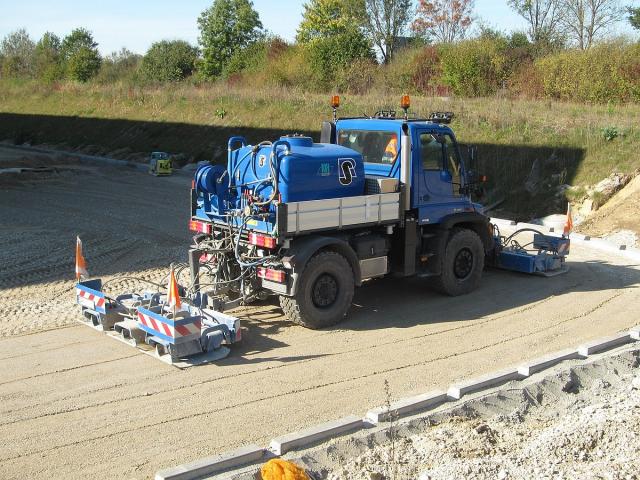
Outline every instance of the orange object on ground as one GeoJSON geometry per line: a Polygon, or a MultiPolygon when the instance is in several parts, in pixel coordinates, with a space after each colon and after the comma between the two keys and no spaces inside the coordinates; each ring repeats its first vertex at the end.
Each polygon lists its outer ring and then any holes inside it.
{"type": "Polygon", "coordinates": [[[269,461],[261,467],[261,476],[262,480],[311,480],[304,470],[293,463],[282,459],[276,458],[269,461]]]}
{"type": "Polygon", "coordinates": [[[78,235],[76,246],[76,256],[75,267],[76,277],[79,282],[82,276],[87,277],[88,273],[85,259],[84,259],[82,251],[82,243],[78,235]]]}

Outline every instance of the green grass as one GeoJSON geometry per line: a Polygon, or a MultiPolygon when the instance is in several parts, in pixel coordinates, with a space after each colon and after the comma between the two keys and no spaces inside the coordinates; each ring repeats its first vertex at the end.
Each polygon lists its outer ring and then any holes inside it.
{"type": "MultiPolygon", "coordinates": [[[[278,133],[318,132],[321,121],[330,118],[329,96],[288,90],[284,88],[250,89],[219,84],[202,86],[182,84],[153,87],[109,86],[66,84],[47,86],[34,82],[0,81],[0,113],[21,115],[18,127],[14,117],[5,115],[0,123],[0,140],[33,140],[39,143],[63,143],[70,146],[97,145],[109,150],[128,146],[134,151],[149,151],[157,148],[186,154],[194,159],[212,158],[214,150],[226,151],[226,138],[237,130],[247,134],[252,141],[266,140],[278,133]],[[89,127],[88,119],[118,120],[104,123],[100,129],[89,127]],[[61,117],[56,119],[38,120],[42,116],[61,117]],[[76,117],[72,122],[66,117],[76,117]]],[[[423,115],[436,110],[454,111],[456,115],[453,126],[460,142],[478,145],[484,166],[506,192],[520,187],[536,159],[541,163],[544,176],[559,175],[561,180],[572,185],[592,185],[615,171],[628,173],[640,167],[640,104],[592,105],[581,103],[564,103],[547,100],[516,100],[505,98],[430,98],[413,96],[412,112],[423,115]],[[618,134],[610,139],[612,129],[618,134]]],[[[345,116],[371,114],[384,107],[392,107],[400,103],[396,94],[343,95],[340,115],[345,116]]]]}

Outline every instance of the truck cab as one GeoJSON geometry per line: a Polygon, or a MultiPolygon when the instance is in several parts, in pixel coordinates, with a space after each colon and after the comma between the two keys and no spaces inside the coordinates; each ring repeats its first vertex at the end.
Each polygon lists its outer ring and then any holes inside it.
{"type": "Polygon", "coordinates": [[[471,203],[469,187],[473,181],[469,174],[453,131],[448,126],[438,122],[422,120],[405,121],[400,119],[371,118],[373,119],[346,119],[336,121],[336,143],[357,151],[363,155],[366,178],[373,179],[396,179],[399,186],[402,180],[410,190],[407,206],[416,211],[419,225],[436,224],[451,213],[474,212],[482,213],[482,205],[471,203]],[[409,141],[410,159],[405,179],[401,179],[402,169],[402,137],[407,136],[409,141]]]}
{"type": "Polygon", "coordinates": [[[380,112],[372,117],[337,119],[334,105],[334,121],[323,123],[320,143],[298,135],[283,136],[277,141],[251,145],[242,137],[230,138],[227,166],[201,166],[193,180],[191,230],[197,233],[190,256],[193,283],[199,283],[201,269],[208,272],[209,297],[234,298],[236,303],[277,294],[283,311],[292,321],[311,328],[322,328],[342,321],[349,309],[355,288],[366,281],[388,275],[429,277],[431,286],[447,295],[460,295],[474,290],[481,280],[485,257],[494,247],[491,226],[481,207],[470,198],[476,182],[472,167],[475,155],[464,156],[449,123],[452,114],[436,113],[425,119],[398,118],[393,112],[380,112]]]}

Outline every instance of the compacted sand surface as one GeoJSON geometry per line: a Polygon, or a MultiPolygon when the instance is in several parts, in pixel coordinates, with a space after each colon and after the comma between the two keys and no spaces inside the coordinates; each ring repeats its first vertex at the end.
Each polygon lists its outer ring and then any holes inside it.
{"type": "MultiPolygon", "coordinates": [[[[243,342],[218,364],[179,370],[75,322],[79,312],[74,303],[73,256],[76,234],[82,237],[90,272],[106,280],[129,275],[155,280],[163,278],[170,262],[185,260],[190,235],[187,229],[190,176],[158,178],[126,169],[81,167],[47,173],[25,174],[0,184],[0,411],[0,478],[149,478],[157,470],[251,443],[266,445],[271,437],[351,414],[360,414],[385,402],[384,381],[388,380],[394,398],[417,394],[591,339],[629,328],[638,322],[640,271],[623,259],[576,247],[572,251],[570,273],[554,278],[531,277],[498,271],[487,271],[480,290],[461,298],[446,298],[430,291],[423,281],[388,279],[372,282],[358,290],[348,319],[335,328],[315,332],[290,324],[272,300],[234,312],[244,320],[243,342]]],[[[115,292],[136,287],[131,279],[110,284],[115,292]]]]}

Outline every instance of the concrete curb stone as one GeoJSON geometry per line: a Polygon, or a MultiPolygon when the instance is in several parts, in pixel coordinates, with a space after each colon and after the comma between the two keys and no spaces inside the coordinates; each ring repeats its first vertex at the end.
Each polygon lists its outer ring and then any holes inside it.
{"type": "Polygon", "coordinates": [[[389,407],[379,407],[368,411],[365,418],[375,424],[387,421],[395,417],[399,417],[416,412],[436,407],[448,401],[449,400],[446,392],[436,391],[403,399],[389,405],[389,407]]]}
{"type": "Polygon", "coordinates": [[[233,451],[224,453],[167,469],[157,472],[155,476],[155,480],[191,480],[225,470],[241,466],[261,460],[265,456],[266,450],[255,445],[248,445],[233,451]]]}
{"type": "Polygon", "coordinates": [[[451,399],[458,400],[463,396],[467,394],[476,392],[481,390],[499,385],[514,380],[518,380],[522,377],[517,368],[511,368],[502,370],[452,385],[448,390],[447,394],[451,399]]]}
{"type": "Polygon", "coordinates": [[[633,342],[632,334],[628,331],[628,332],[621,333],[611,336],[595,340],[584,344],[578,347],[578,353],[583,356],[587,356],[604,351],[629,343],[633,342]]]}
{"type": "Polygon", "coordinates": [[[273,439],[270,444],[270,449],[277,455],[281,455],[291,450],[346,433],[350,433],[365,427],[365,423],[363,419],[354,415],[350,415],[341,419],[329,422],[273,439]]]}
{"type": "Polygon", "coordinates": [[[531,376],[533,374],[544,370],[566,360],[582,358],[582,357],[575,348],[573,349],[568,349],[552,353],[538,358],[521,365],[518,368],[518,373],[525,377],[531,376]]]}

